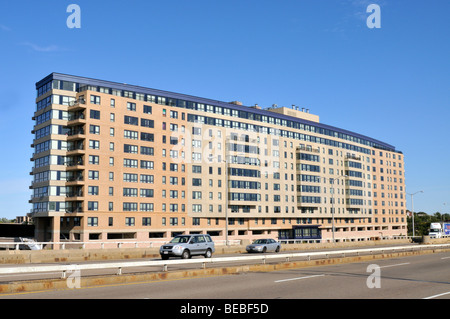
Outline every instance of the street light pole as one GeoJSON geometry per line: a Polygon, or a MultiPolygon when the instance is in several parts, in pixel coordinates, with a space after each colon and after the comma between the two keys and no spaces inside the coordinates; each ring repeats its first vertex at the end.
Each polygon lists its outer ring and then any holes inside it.
{"type": "Polygon", "coordinates": [[[413,196],[418,193],[423,193],[422,189],[421,191],[416,192],[411,194],[407,193],[407,194],[411,196],[411,200],[412,212],[411,211],[412,215],[412,223],[413,237],[415,237],[415,233],[414,216],[414,209],[413,196]]]}
{"type": "Polygon", "coordinates": [[[347,177],[347,175],[343,175],[343,176],[336,178],[337,179],[332,178],[332,209],[331,207],[332,213],[332,239],[333,245],[335,242],[335,231],[334,214],[334,189],[334,181],[336,180],[340,180],[338,179],[347,177]]]}

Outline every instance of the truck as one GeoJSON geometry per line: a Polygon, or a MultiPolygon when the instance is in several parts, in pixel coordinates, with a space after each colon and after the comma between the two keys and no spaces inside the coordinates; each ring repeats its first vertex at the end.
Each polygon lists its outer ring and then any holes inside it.
{"type": "Polygon", "coordinates": [[[441,238],[444,236],[449,236],[450,234],[450,222],[444,222],[442,223],[431,223],[430,225],[430,229],[429,234],[430,238],[441,238]]]}

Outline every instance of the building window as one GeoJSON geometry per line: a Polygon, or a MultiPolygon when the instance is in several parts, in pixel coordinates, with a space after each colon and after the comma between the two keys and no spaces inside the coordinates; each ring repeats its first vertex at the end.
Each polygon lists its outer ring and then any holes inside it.
{"type": "Polygon", "coordinates": [[[124,116],[124,124],[137,125],[135,126],[139,125],[139,122],[137,117],[128,116],[124,116]]]}
{"type": "Polygon", "coordinates": [[[141,126],[150,128],[154,128],[154,120],[147,119],[141,118],[141,126]]]}
{"type": "Polygon", "coordinates": [[[135,218],[133,217],[126,217],[125,220],[125,225],[128,226],[135,226],[135,218]]]}
{"type": "Polygon", "coordinates": [[[149,155],[153,156],[154,154],[154,149],[153,147],[149,147],[141,146],[141,154],[144,155],[149,155]]]}
{"type": "Polygon", "coordinates": [[[140,203],[140,211],[151,212],[155,211],[154,210],[154,204],[152,203],[140,203]]]}
{"type": "Polygon", "coordinates": [[[95,104],[100,105],[100,96],[92,95],[91,94],[90,99],[91,104],[95,104]]]}
{"type": "Polygon", "coordinates": [[[97,211],[98,209],[98,202],[96,201],[88,201],[88,210],[91,211],[97,211]]]}
{"type": "Polygon", "coordinates": [[[89,129],[89,133],[94,134],[98,134],[96,135],[100,134],[100,126],[94,125],[90,125],[89,129]]]}
{"type": "Polygon", "coordinates": [[[98,180],[99,178],[99,171],[90,171],[92,170],[88,171],[88,179],[93,180],[98,180]]]}
{"type": "Polygon", "coordinates": [[[150,133],[147,133],[141,132],[141,140],[146,141],[153,142],[154,140],[154,134],[150,133]]]}
{"type": "Polygon", "coordinates": [[[137,197],[137,188],[123,188],[123,196],[126,197],[137,197]]]}
{"type": "Polygon", "coordinates": [[[154,169],[154,162],[152,161],[147,161],[141,160],[140,163],[140,168],[145,169],[154,169]]]}
{"type": "Polygon", "coordinates": [[[141,174],[140,177],[140,182],[143,183],[154,183],[154,177],[153,175],[149,175],[141,174]]]}
{"type": "Polygon", "coordinates": [[[139,146],[135,145],[124,144],[124,151],[125,153],[138,154],[138,147],[139,146]]]}
{"type": "Polygon", "coordinates": [[[144,105],[143,108],[143,113],[150,114],[152,114],[152,106],[144,105]]]}
{"type": "Polygon", "coordinates": [[[89,164],[98,165],[99,165],[99,156],[93,155],[89,155],[89,164]]]}
{"type": "Polygon", "coordinates": [[[96,110],[90,110],[90,118],[93,119],[98,119],[99,121],[100,117],[100,111],[96,110]]]}
{"type": "Polygon", "coordinates": [[[140,197],[148,197],[152,198],[154,195],[154,190],[152,189],[140,189],[140,197]]]}
{"type": "Polygon", "coordinates": [[[92,149],[96,149],[98,150],[100,146],[98,145],[100,145],[100,141],[96,140],[89,140],[89,148],[92,149]]]}
{"type": "Polygon", "coordinates": [[[87,221],[87,225],[90,226],[94,226],[92,227],[98,226],[98,217],[88,217],[87,221]]]}
{"type": "Polygon", "coordinates": [[[136,103],[127,102],[127,110],[132,111],[136,111],[136,103]]]}
{"type": "Polygon", "coordinates": [[[131,168],[138,168],[138,160],[132,159],[124,159],[124,167],[131,168]]]}
{"type": "Polygon", "coordinates": [[[137,211],[137,203],[124,202],[123,205],[123,211],[137,211]]]}
{"type": "Polygon", "coordinates": [[[99,193],[99,187],[97,186],[88,186],[88,195],[98,195],[99,193]]]}

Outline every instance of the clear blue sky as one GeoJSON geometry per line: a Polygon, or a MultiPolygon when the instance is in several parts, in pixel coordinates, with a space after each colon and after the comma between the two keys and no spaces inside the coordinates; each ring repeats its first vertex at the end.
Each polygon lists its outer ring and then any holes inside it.
{"type": "MultiPolygon", "coordinates": [[[[0,217],[12,218],[29,212],[31,169],[32,116],[35,109],[35,82],[52,72],[58,72],[126,83],[227,101],[238,100],[247,105],[258,104],[265,108],[275,103],[281,106],[299,105],[320,116],[321,122],[354,131],[391,144],[405,154],[406,192],[425,191],[413,197],[415,211],[450,212],[450,40],[450,2],[446,0],[414,1],[388,0],[291,0],[275,1],[233,0],[111,1],[61,0],[23,1],[0,1],[0,127],[2,155],[0,159],[0,217]],[[73,2],[81,7],[81,29],[68,29],[66,7],[73,2]],[[366,8],[371,3],[379,4],[381,9],[381,29],[368,29],[366,8]]],[[[407,209],[411,209],[408,195],[407,209]]]]}

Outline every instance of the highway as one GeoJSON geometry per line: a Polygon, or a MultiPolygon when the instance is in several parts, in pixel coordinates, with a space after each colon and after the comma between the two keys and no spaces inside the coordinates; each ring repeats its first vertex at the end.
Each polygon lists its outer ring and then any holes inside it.
{"type": "Polygon", "coordinates": [[[450,252],[403,257],[399,258],[379,259],[371,261],[265,272],[252,272],[229,275],[135,283],[126,283],[97,287],[83,287],[53,291],[7,294],[0,295],[0,299],[138,299],[181,299],[185,300],[208,299],[351,299],[450,299],[450,252]]]}
{"type": "MultiPolygon", "coordinates": [[[[11,282],[35,280],[56,279],[61,278],[62,271],[53,271],[51,272],[37,272],[9,274],[0,274],[0,284],[7,284],[11,282]]],[[[14,267],[19,268],[23,266],[28,267],[37,267],[59,265],[73,266],[91,264],[113,264],[114,260],[93,260],[91,261],[82,261],[70,263],[66,262],[43,263],[25,264],[4,264],[0,265],[0,269],[14,267]]],[[[149,272],[157,273],[163,271],[161,266],[135,267],[125,268],[121,271],[124,274],[150,273],[149,272]]],[[[81,273],[82,277],[113,275],[117,274],[117,269],[112,268],[108,269],[83,270],[81,273]]],[[[191,269],[198,269],[204,259],[202,256],[199,256],[191,258],[199,263],[188,265],[178,265],[170,266],[171,271],[179,271],[191,269]]],[[[256,261],[235,261],[227,263],[218,263],[215,267],[220,267],[244,265],[261,263],[261,260],[256,261]]],[[[233,253],[235,254],[215,254],[212,259],[223,257],[243,257],[252,255],[259,258],[263,258],[263,254],[233,253]]],[[[308,250],[303,252],[335,252],[337,248],[327,248],[325,249],[308,250]]],[[[128,262],[145,260],[152,261],[160,261],[160,258],[152,258],[148,259],[131,259],[123,260],[128,262]]],[[[397,247],[418,246],[415,244],[407,245],[394,245],[384,246],[388,252],[389,247],[397,247]]],[[[277,254],[272,253],[272,255],[280,256],[286,253],[298,253],[298,251],[285,250],[281,253],[277,254]]],[[[382,249],[383,246],[368,246],[363,249],[382,249]]],[[[307,257],[290,258],[293,261],[307,260],[307,257]]],[[[354,249],[354,247],[348,247],[337,250],[343,251],[349,251],[354,249]]],[[[281,261],[279,258],[275,260],[268,260],[267,263],[277,263],[281,261]]],[[[312,256],[311,259],[320,259],[324,256],[312,256]]],[[[181,260],[178,258],[172,258],[169,260],[181,260]]],[[[354,255],[349,253],[347,256],[354,255]]]]}

